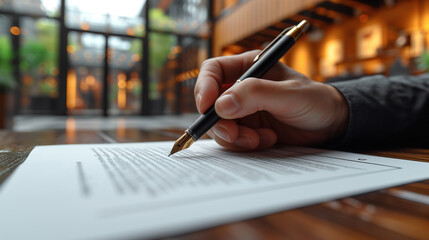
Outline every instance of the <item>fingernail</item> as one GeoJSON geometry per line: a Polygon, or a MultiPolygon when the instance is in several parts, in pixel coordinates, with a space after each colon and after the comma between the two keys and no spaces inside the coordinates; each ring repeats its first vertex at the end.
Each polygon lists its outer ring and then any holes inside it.
{"type": "Polygon", "coordinates": [[[200,104],[202,97],[200,93],[199,92],[196,96],[196,104],[198,111],[200,108],[200,104]]]}
{"type": "Polygon", "coordinates": [[[240,108],[240,104],[234,94],[226,94],[217,99],[217,103],[216,101],[218,113],[224,115],[231,115],[237,112],[240,108]]]}
{"type": "Polygon", "coordinates": [[[214,126],[213,128],[213,132],[219,137],[224,140],[228,142],[231,142],[231,138],[227,129],[223,127],[219,126],[214,126]]]}
{"type": "Polygon", "coordinates": [[[235,141],[234,142],[235,145],[242,148],[252,148],[252,143],[250,139],[246,137],[241,137],[239,138],[235,141]]]}

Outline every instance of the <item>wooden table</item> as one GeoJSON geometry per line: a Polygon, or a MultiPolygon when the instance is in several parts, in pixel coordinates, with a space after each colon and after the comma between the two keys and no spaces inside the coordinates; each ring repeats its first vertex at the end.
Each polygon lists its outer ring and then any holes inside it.
{"type": "MultiPolygon", "coordinates": [[[[173,239],[289,239],[429,239],[429,180],[419,182],[345,198],[310,206],[226,225],[174,237],[173,239]]],[[[116,130],[104,131],[77,131],[73,129],[59,130],[48,130],[36,132],[16,132],[0,131],[0,185],[6,179],[16,166],[23,162],[35,145],[41,145],[87,143],[115,143],[174,140],[181,134],[183,130],[157,130],[149,131],[120,128],[116,130]]],[[[423,149],[396,149],[391,151],[382,151],[364,152],[373,155],[429,162],[429,150],[423,149]]]]}

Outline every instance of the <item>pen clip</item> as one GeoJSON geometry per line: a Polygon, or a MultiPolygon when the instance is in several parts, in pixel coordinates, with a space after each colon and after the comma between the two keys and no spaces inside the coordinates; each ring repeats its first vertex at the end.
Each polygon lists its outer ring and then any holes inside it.
{"type": "Polygon", "coordinates": [[[272,41],[254,58],[253,63],[253,64],[257,62],[271,47],[275,45],[275,43],[279,41],[285,34],[295,26],[292,26],[285,29],[272,41]]]}

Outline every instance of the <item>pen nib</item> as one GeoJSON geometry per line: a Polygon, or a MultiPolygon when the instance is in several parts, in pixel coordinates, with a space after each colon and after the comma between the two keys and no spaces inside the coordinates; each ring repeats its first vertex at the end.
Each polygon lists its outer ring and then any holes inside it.
{"type": "Polygon", "coordinates": [[[167,156],[170,156],[174,154],[175,153],[188,148],[194,143],[194,139],[187,133],[185,133],[175,142],[173,147],[169,155],[167,156]]]}

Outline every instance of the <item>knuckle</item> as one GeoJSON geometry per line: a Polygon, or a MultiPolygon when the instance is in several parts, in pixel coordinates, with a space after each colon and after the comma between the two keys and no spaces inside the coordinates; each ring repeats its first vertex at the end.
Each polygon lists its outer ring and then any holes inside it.
{"type": "Polygon", "coordinates": [[[289,88],[297,88],[302,86],[302,81],[296,80],[288,80],[285,82],[285,86],[289,88]]]}
{"type": "Polygon", "coordinates": [[[246,85],[244,87],[248,92],[250,94],[256,94],[261,91],[264,87],[264,85],[263,80],[256,78],[249,78],[242,82],[246,85]]]}
{"type": "Polygon", "coordinates": [[[214,59],[212,58],[204,60],[201,64],[201,68],[202,68],[213,63],[214,59]]]}
{"type": "Polygon", "coordinates": [[[200,67],[201,69],[210,68],[212,66],[219,66],[220,62],[223,58],[227,58],[224,56],[220,56],[222,57],[218,57],[210,58],[205,60],[201,63],[201,67],[200,67]]]}

